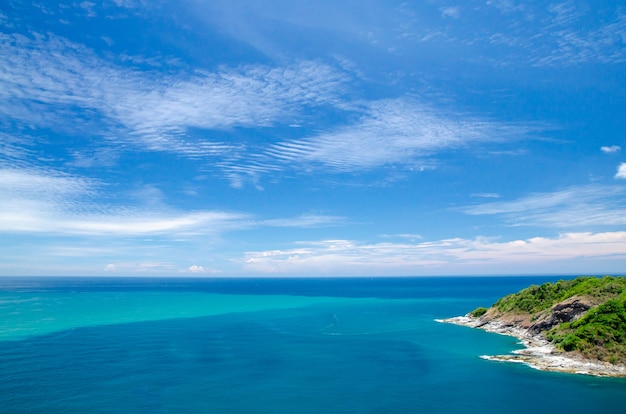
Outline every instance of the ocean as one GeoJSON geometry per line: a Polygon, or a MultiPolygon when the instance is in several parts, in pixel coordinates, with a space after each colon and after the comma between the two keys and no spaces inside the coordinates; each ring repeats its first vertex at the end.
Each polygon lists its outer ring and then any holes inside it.
{"type": "Polygon", "coordinates": [[[516,339],[459,326],[437,323],[435,319],[461,315],[479,306],[489,306],[500,297],[531,285],[558,279],[546,277],[238,279],[124,278],[14,278],[0,278],[0,413],[467,413],[555,413],[623,412],[626,395],[626,380],[537,371],[524,365],[483,360],[480,355],[504,354],[520,347],[516,339]]]}

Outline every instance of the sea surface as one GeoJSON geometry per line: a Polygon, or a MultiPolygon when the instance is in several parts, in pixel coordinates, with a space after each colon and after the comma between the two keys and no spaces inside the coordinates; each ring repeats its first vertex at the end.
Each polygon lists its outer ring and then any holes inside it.
{"type": "Polygon", "coordinates": [[[623,412],[626,395],[626,380],[536,371],[524,365],[482,360],[479,355],[504,354],[521,347],[514,338],[434,321],[463,314],[479,306],[489,306],[499,298],[533,284],[557,280],[553,277],[246,279],[86,278],[0,278],[0,413],[467,413],[586,413],[623,412]]]}

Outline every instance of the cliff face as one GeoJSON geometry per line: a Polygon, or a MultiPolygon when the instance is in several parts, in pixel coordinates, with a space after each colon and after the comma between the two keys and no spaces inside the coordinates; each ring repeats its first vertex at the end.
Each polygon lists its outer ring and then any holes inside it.
{"type": "Polygon", "coordinates": [[[591,299],[582,297],[574,297],[565,300],[554,305],[548,310],[536,315],[536,319],[528,329],[532,334],[539,334],[565,322],[572,322],[580,318],[591,308],[596,305],[591,299]]]}
{"type": "Polygon", "coordinates": [[[510,312],[501,312],[495,307],[490,308],[485,314],[478,318],[478,327],[493,322],[498,322],[503,326],[507,326],[519,328],[527,330],[529,334],[538,335],[543,333],[564,322],[571,322],[579,318],[583,315],[591,308],[596,305],[591,299],[582,297],[573,297],[557,303],[548,309],[535,314],[510,312]]]}

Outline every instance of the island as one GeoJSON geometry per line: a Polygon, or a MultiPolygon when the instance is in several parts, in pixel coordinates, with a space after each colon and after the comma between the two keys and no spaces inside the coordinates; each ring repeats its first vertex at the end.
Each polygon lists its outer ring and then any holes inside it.
{"type": "Polygon", "coordinates": [[[523,363],[540,370],[603,376],[626,377],[626,277],[606,276],[602,277],[584,277],[532,286],[502,298],[489,308],[480,307],[462,316],[437,321],[481,329],[518,338],[526,347],[509,355],[481,356],[485,359],[523,363]]]}

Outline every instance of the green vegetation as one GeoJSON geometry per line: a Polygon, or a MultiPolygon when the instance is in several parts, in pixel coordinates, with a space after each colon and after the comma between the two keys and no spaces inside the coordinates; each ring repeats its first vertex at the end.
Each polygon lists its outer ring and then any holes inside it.
{"type": "Polygon", "coordinates": [[[488,310],[489,309],[482,307],[480,307],[470,312],[470,316],[477,318],[484,315],[488,310]]]}
{"type": "MultiPolygon", "coordinates": [[[[573,352],[588,358],[614,363],[626,364],[626,277],[612,277],[606,276],[601,278],[591,277],[582,277],[571,280],[562,280],[555,283],[546,283],[539,286],[534,285],[515,294],[509,295],[497,301],[493,306],[500,318],[509,315],[525,316],[531,322],[551,314],[553,306],[574,297],[584,300],[592,307],[576,319],[545,328],[544,336],[558,348],[566,352],[573,352]]],[[[479,308],[469,314],[477,318],[486,314],[488,309],[479,308]]]]}
{"type": "Polygon", "coordinates": [[[586,357],[614,363],[626,363],[626,291],[617,299],[612,299],[590,310],[581,318],[575,321],[562,324],[552,329],[545,336],[562,350],[570,352],[575,351],[586,357]]]}
{"type": "Polygon", "coordinates": [[[572,297],[577,296],[581,296],[593,299],[605,300],[617,297],[626,290],[626,277],[614,277],[606,276],[601,278],[591,277],[581,277],[571,280],[561,280],[555,283],[546,283],[539,286],[534,285],[521,291],[518,293],[509,295],[497,301],[494,306],[499,311],[503,313],[510,313],[533,314],[550,308],[555,304],[572,297]]]}

